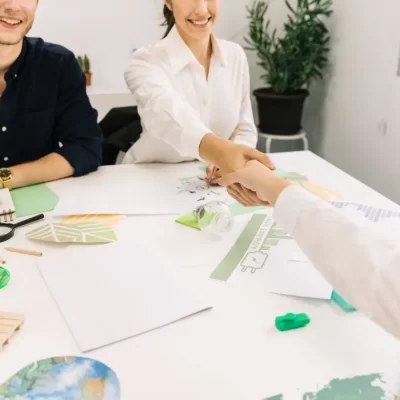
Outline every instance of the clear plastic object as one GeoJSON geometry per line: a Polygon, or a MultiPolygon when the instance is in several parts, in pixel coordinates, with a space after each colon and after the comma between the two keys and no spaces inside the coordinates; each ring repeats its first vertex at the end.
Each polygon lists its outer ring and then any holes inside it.
{"type": "Polygon", "coordinates": [[[200,230],[213,235],[220,236],[220,235],[230,231],[232,227],[234,218],[228,205],[221,201],[211,201],[196,208],[194,212],[196,216],[200,230]]]}

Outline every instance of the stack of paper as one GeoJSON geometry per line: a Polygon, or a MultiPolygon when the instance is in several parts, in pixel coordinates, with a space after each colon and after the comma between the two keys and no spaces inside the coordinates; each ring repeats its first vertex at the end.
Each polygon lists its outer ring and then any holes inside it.
{"type": "Polygon", "coordinates": [[[209,308],[209,303],[205,301],[167,267],[161,264],[151,252],[143,249],[143,245],[130,242],[119,241],[104,246],[76,247],[65,260],[57,255],[47,255],[39,265],[41,273],[81,351],[85,352],[158,328],[209,308]]]}

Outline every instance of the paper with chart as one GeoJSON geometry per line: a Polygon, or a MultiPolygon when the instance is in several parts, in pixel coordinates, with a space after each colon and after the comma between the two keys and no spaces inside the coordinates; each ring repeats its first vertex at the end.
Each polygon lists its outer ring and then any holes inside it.
{"type": "Polygon", "coordinates": [[[377,231],[377,230],[386,236],[394,237],[397,239],[400,233],[400,208],[391,210],[364,204],[359,202],[343,201],[330,201],[330,203],[333,207],[337,208],[339,212],[354,220],[358,223],[364,224],[369,227],[377,231]]]}
{"type": "Polygon", "coordinates": [[[85,352],[111,344],[161,327],[210,308],[210,303],[197,294],[193,287],[184,281],[169,267],[160,262],[151,250],[146,250],[142,243],[121,240],[104,246],[78,246],[64,259],[57,254],[49,254],[38,262],[39,269],[73,336],[81,351],[85,352]]]}
{"type": "Polygon", "coordinates": [[[230,251],[213,272],[211,278],[244,287],[264,289],[272,293],[323,299],[331,299],[332,288],[312,265],[298,247],[294,240],[269,216],[261,214],[254,214],[250,221],[230,251]]]}

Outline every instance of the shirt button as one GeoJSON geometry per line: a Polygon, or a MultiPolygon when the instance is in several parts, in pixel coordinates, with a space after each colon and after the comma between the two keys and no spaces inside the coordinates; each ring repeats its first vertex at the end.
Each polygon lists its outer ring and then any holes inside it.
{"type": "Polygon", "coordinates": [[[3,126],[2,129],[3,132],[6,132],[7,131],[7,127],[5,126],[3,126]]]}
{"type": "Polygon", "coordinates": [[[8,157],[4,157],[3,161],[4,160],[6,162],[10,159],[8,157]]]}

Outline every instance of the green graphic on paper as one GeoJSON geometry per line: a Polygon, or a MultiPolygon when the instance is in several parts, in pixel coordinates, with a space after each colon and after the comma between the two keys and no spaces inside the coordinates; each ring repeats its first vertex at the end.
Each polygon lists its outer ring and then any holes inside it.
{"type": "Polygon", "coordinates": [[[31,231],[26,235],[29,239],[58,243],[71,243],[94,244],[109,243],[117,240],[115,233],[111,226],[98,222],[84,222],[86,223],[74,224],[63,224],[57,223],[44,225],[31,231]]]}
{"type": "MultiPolygon", "coordinates": [[[[390,393],[390,390],[385,388],[386,384],[382,374],[375,374],[358,376],[342,379],[334,379],[321,389],[317,389],[316,391],[303,393],[302,395],[299,389],[299,399],[306,400],[399,400],[400,396],[390,393]]],[[[263,400],[285,400],[284,394],[281,394],[266,398],[263,400]]]]}
{"type": "Polygon", "coordinates": [[[10,192],[16,211],[16,217],[23,217],[42,213],[54,210],[60,198],[45,184],[40,184],[31,186],[15,189],[10,192]]]}
{"type": "Polygon", "coordinates": [[[214,271],[210,278],[227,282],[236,269],[240,268],[241,272],[254,274],[265,266],[269,256],[271,249],[278,245],[280,240],[292,239],[271,217],[261,214],[255,214],[251,219],[242,233],[237,240],[234,245],[226,256],[214,271]]]}

